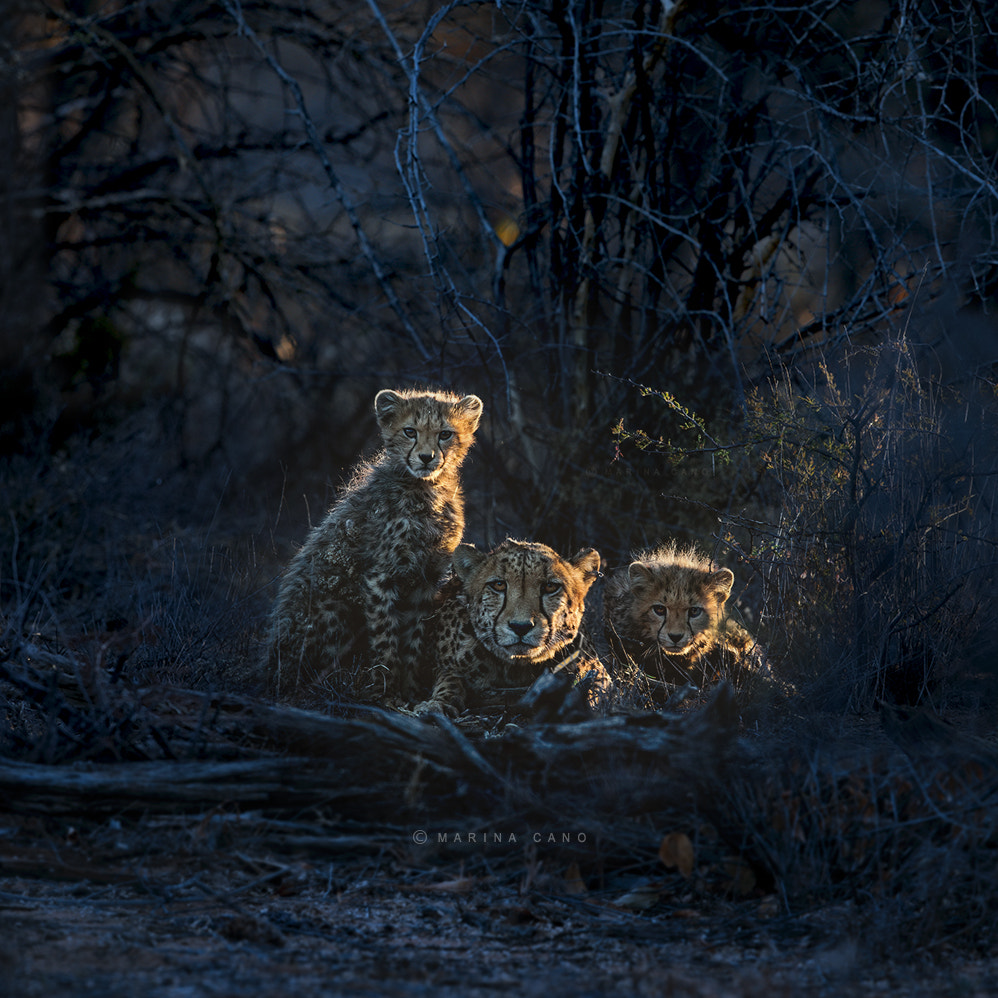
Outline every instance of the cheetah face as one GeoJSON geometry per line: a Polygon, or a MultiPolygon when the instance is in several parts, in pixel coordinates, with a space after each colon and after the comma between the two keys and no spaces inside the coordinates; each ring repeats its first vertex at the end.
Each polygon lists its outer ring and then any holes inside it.
{"type": "Polygon", "coordinates": [[[460,544],[455,552],[453,563],[455,573],[462,582],[473,628],[478,639],[494,656],[507,661],[544,663],[575,639],[582,621],[585,597],[599,571],[600,557],[594,549],[585,549],[569,560],[562,559],[556,552],[543,544],[506,540],[493,552],[485,553],[468,544],[460,544]]]}
{"type": "Polygon", "coordinates": [[[415,478],[432,482],[448,467],[453,468],[461,462],[470,446],[482,412],[482,402],[477,396],[469,395],[462,398],[438,392],[417,393],[382,390],[375,398],[375,409],[385,446],[391,457],[415,478]]]}
{"type": "Polygon", "coordinates": [[[697,571],[684,567],[638,562],[631,563],[628,570],[631,597],[629,631],[648,647],[657,649],[669,656],[696,657],[706,649],[722,617],[725,604],[734,582],[734,574],[728,569],[697,571]]]}

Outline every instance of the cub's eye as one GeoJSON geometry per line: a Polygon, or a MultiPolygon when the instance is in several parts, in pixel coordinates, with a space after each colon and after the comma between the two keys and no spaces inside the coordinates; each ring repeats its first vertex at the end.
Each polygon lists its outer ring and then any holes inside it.
{"type": "Polygon", "coordinates": [[[506,591],[507,587],[506,581],[499,579],[489,580],[487,584],[489,588],[498,593],[502,593],[506,591]]]}
{"type": "Polygon", "coordinates": [[[451,430],[444,430],[439,433],[438,438],[441,441],[445,441],[450,439],[454,436],[454,432],[451,430]]]}
{"type": "Polygon", "coordinates": [[[403,431],[406,436],[411,439],[415,439],[417,436],[417,432],[415,428],[409,427],[405,427],[403,431]]]}
{"type": "Polygon", "coordinates": [[[562,584],[555,580],[549,580],[542,585],[542,593],[545,595],[553,594],[561,590],[562,584]]]}
{"type": "Polygon", "coordinates": [[[688,619],[694,619],[700,616],[704,613],[704,608],[697,606],[690,606],[688,613],[688,619]]]}
{"type": "Polygon", "coordinates": [[[665,617],[666,613],[666,607],[661,604],[656,604],[651,607],[651,611],[656,615],[660,617],[665,617]]]}

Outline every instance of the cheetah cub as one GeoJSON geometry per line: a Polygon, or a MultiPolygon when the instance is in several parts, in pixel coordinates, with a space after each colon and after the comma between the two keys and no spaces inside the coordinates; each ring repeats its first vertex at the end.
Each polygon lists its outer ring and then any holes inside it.
{"type": "Polygon", "coordinates": [[[674,542],[638,555],[628,568],[615,571],[608,580],[604,604],[605,627],[615,659],[625,667],[636,664],[649,678],[669,685],[691,682],[698,687],[729,674],[737,666],[749,664],[755,652],[755,640],[729,613],[725,606],[735,582],[732,570],[715,566],[692,547],[680,548],[674,542]]]}
{"type": "Polygon", "coordinates": [[[491,552],[483,552],[469,544],[461,544],[455,552],[448,596],[429,624],[436,674],[430,697],[413,708],[415,714],[441,713],[456,716],[466,707],[492,706],[516,702],[535,681],[549,672],[560,672],[585,693],[591,707],[596,707],[611,689],[610,677],[593,652],[581,628],[586,595],[599,572],[600,556],[589,547],[567,560],[545,545],[508,539],[491,552]]]}
{"type": "Polygon", "coordinates": [[[411,699],[425,616],[432,612],[435,594],[464,531],[464,506],[458,471],[473,441],[484,405],[476,395],[457,396],[443,391],[386,390],[379,391],[373,404],[385,448],[370,462],[361,465],[320,524],[313,528],[283,577],[271,618],[265,672],[274,691],[290,693],[319,682],[329,682],[336,690],[356,698],[374,700],[396,696],[411,699]]]}

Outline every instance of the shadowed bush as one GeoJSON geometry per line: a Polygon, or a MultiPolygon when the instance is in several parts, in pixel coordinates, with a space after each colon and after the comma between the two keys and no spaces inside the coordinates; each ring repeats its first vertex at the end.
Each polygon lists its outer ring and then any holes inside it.
{"type": "Polygon", "coordinates": [[[876,348],[856,349],[837,364],[822,363],[796,385],[786,374],[774,380],[767,392],[757,391],[750,400],[748,430],[775,489],[769,493],[779,510],[772,532],[742,554],[765,576],[765,613],[775,637],[811,694],[843,707],[864,709],[882,700],[906,704],[943,702],[956,680],[967,680],[980,669],[982,628],[993,612],[992,580],[998,557],[993,526],[998,450],[994,444],[995,407],[984,386],[942,386],[919,371],[915,349],[902,338],[876,348]]]}

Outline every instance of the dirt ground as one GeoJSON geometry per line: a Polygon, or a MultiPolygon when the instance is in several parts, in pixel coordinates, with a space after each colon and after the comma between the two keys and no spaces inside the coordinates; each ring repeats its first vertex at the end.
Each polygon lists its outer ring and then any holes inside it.
{"type": "Polygon", "coordinates": [[[161,816],[129,821],[113,819],[80,827],[65,819],[7,816],[0,821],[0,989],[7,996],[240,996],[418,994],[478,996],[505,992],[526,995],[813,995],[978,996],[998,994],[998,960],[953,955],[915,964],[870,959],[862,940],[848,931],[850,911],[840,908],[785,915],[774,897],[754,895],[742,900],[699,897],[675,871],[652,881],[624,870],[604,879],[551,848],[541,855],[531,844],[485,850],[447,845],[430,848],[412,846],[412,832],[397,830],[366,843],[339,837],[336,853],[323,855],[313,844],[300,854],[270,851],[263,835],[219,833],[219,814],[198,819],[161,816]]]}

